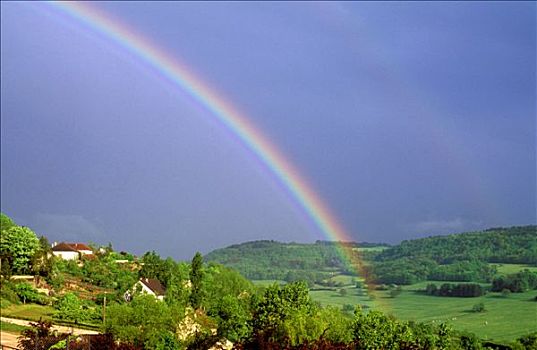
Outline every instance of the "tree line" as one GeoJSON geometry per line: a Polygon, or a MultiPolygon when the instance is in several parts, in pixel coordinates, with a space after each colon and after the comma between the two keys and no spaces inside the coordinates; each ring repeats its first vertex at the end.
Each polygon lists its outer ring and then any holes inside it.
{"type": "Polygon", "coordinates": [[[450,283],[444,283],[438,288],[436,284],[432,283],[426,286],[425,293],[429,295],[439,296],[454,297],[478,297],[483,295],[486,293],[486,289],[481,286],[481,285],[473,283],[454,284],[450,283]]]}
{"type": "Polygon", "coordinates": [[[371,282],[382,283],[411,284],[427,280],[436,280],[470,282],[491,282],[497,274],[496,268],[490,263],[517,263],[533,265],[537,265],[537,225],[506,228],[496,228],[478,232],[437,236],[405,241],[400,244],[384,250],[372,257],[372,262],[367,272],[367,277],[371,282]]]}

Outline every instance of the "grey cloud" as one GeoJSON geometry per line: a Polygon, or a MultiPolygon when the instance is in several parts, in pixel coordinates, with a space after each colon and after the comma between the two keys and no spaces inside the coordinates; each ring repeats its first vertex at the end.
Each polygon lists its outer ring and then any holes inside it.
{"type": "Polygon", "coordinates": [[[82,215],[39,213],[36,214],[33,226],[35,230],[38,234],[42,234],[46,236],[51,240],[64,241],[73,241],[94,242],[101,243],[106,236],[98,224],[89,220],[82,215]]]}

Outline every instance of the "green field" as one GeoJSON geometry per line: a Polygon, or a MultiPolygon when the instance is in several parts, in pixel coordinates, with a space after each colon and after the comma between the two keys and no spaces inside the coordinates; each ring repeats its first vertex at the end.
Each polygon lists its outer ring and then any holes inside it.
{"type": "Polygon", "coordinates": [[[373,247],[361,247],[353,248],[353,250],[361,252],[380,252],[389,248],[390,247],[384,246],[375,246],[373,247]]]}
{"type": "Polygon", "coordinates": [[[494,263],[489,265],[497,266],[496,267],[499,274],[513,274],[521,271],[525,269],[527,269],[533,272],[537,272],[537,266],[534,266],[522,264],[498,264],[494,263]]]}
{"type": "MultiPolygon", "coordinates": [[[[489,293],[485,296],[473,298],[443,297],[425,295],[419,292],[425,289],[428,284],[433,283],[439,286],[445,283],[460,283],[441,281],[426,281],[402,287],[402,293],[395,298],[391,298],[388,291],[373,291],[371,299],[366,289],[361,290],[354,288],[355,280],[363,280],[354,276],[338,275],[330,278],[336,282],[341,282],[345,284],[345,296],[340,293],[341,287],[327,288],[316,286],[309,291],[313,300],[324,306],[364,305],[372,309],[376,309],[404,320],[412,320],[420,322],[447,322],[455,329],[474,333],[484,339],[503,341],[511,341],[530,332],[537,332],[537,302],[533,300],[537,295],[537,290],[522,293],[511,293],[508,297],[504,297],[499,293],[489,293]],[[486,311],[482,313],[471,312],[473,305],[484,302],[486,311]]],[[[515,264],[502,264],[498,269],[501,274],[515,273],[526,268],[537,272],[537,267],[515,264]]],[[[269,280],[253,281],[257,285],[266,286],[274,283],[285,284],[285,281],[269,280]]],[[[478,283],[484,287],[489,287],[491,283],[478,283]]]]}
{"type": "MultiPolygon", "coordinates": [[[[471,332],[485,339],[492,339],[500,341],[512,341],[518,337],[537,330],[537,302],[533,301],[537,294],[537,290],[524,293],[513,293],[504,298],[500,293],[489,293],[485,296],[473,298],[441,297],[425,295],[416,291],[422,290],[430,283],[435,283],[439,286],[447,281],[427,281],[403,287],[403,292],[395,298],[391,298],[388,291],[373,291],[373,301],[364,289],[363,295],[358,295],[359,290],[352,287],[346,287],[347,292],[344,297],[339,293],[339,289],[329,290],[312,290],[310,294],[314,300],[320,302],[322,306],[332,305],[340,307],[346,304],[355,304],[365,305],[373,309],[379,310],[403,320],[412,320],[420,322],[448,322],[454,329],[471,332]],[[471,311],[473,306],[480,302],[484,303],[486,311],[482,313],[475,313],[471,311]]],[[[479,283],[485,287],[491,284],[479,283]]]]}
{"type": "Polygon", "coordinates": [[[343,275],[339,274],[339,275],[334,276],[329,279],[337,283],[341,283],[346,286],[353,286],[357,283],[355,282],[361,279],[358,278],[353,276],[346,275],[343,275]]]}
{"type": "Polygon", "coordinates": [[[55,311],[51,306],[45,306],[34,304],[23,304],[17,305],[13,304],[8,307],[3,309],[2,310],[2,316],[29,320],[33,321],[37,321],[42,318],[44,320],[52,320],[52,316],[55,311]]]}
{"type": "Polygon", "coordinates": [[[263,287],[267,287],[274,284],[283,285],[285,285],[287,282],[280,280],[252,280],[252,283],[257,286],[263,287]]]}
{"type": "Polygon", "coordinates": [[[345,305],[360,305],[370,307],[374,307],[374,303],[367,294],[367,291],[357,289],[353,287],[345,287],[346,293],[347,294],[343,295],[339,292],[341,288],[337,289],[316,289],[310,290],[310,294],[313,300],[320,303],[323,306],[333,306],[342,307],[345,305]]]}
{"type": "Polygon", "coordinates": [[[489,293],[485,296],[473,298],[439,297],[426,295],[407,290],[395,298],[390,298],[387,291],[376,291],[375,307],[386,313],[391,314],[400,319],[424,322],[449,322],[455,329],[469,331],[476,334],[482,338],[504,341],[509,341],[533,331],[537,331],[537,303],[533,299],[537,295],[536,291],[521,293],[512,293],[509,297],[504,297],[499,293],[489,293]],[[484,302],[486,311],[482,313],[471,312],[473,305],[484,302]]]}

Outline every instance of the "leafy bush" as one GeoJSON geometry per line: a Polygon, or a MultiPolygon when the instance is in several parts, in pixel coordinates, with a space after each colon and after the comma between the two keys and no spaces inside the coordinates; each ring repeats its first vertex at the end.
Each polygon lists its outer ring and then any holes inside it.
{"type": "Polygon", "coordinates": [[[20,347],[25,350],[44,350],[48,349],[55,344],[67,338],[67,334],[59,334],[53,333],[51,329],[52,325],[51,321],[44,321],[40,320],[40,321],[34,323],[30,323],[31,328],[24,330],[21,335],[19,342],[20,347]]]}
{"type": "Polygon", "coordinates": [[[530,271],[526,269],[518,273],[512,274],[506,276],[502,276],[495,278],[492,282],[492,291],[500,292],[505,289],[508,289],[512,292],[524,292],[533,289],[537,289],[537,273],[530,271]]]}
{"type": "Polygon", "coordinates": [[[11,282],[7,281],[3,281],[1,285],[0,292],[0,297],[1,299],[9,302],[15,304],[19,304],[20,302],[19,298],[15,290],[14,289],[15,284],[11,282]]]}
{"type": "Polygon", "coordinates": [[[8,307],[12,304],[9,300],[2,298],[0,298],[0,309],[4,309],[8,307]]]}
{"type": "Polygon", "coordinates": [[[478,313],[484,312],[486,311],[484,303],[480,302],[482,303],[478,303],[474,305],[473,304],[472,311],[478,313]]]}
{"type": "Polygon", "coordinates": [[[49,299],[44,295],[38,293],[36,289],[29,284],[25,282],[15,283],[14,288],[13,288],[19,299],[26,303],[27,302],[31,303],[35,303],[43,305],[47,305],[49,303],[49,299]]]}
{"type": "Polygon", "coordinates": [[[533,332],[525,336],[523,336],[517,339],[517,343],[521,344],[525,349],[537,349],[537,332],[533,332]]]}
{"type": "Polygon", "coordinates": [[[58,299],[54,306],[57,310],[54,315],[54,318],[61,320],[72,321],[76,323],[81,322],[85,322],[98,320],[100,317],[100,313],[96,308],[89,304],[89,302],[80,300],[74,293],[68,293],[58,299]]]}

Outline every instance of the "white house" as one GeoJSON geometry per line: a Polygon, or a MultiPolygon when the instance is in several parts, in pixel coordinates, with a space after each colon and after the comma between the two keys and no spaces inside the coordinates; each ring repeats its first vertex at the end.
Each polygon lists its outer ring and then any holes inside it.
{"type": "Polygon", "coordinates": [[[124,300],[129,301],[133,298],[134,293],[139,292],[143,294],[147,294],[152,295],[159,300],[163,301],[165,294],[165,289],[160,282],[156,279],[140,278],[140,280],[134,284],[132,288],[124,293],[124,300]]]}
{"type": "Polygon", "coordinates": [[[80,253],[74,248],[69,244],[62,242],[62,243],[54,245],[53,244],[52,251],[53,255],[59,257],[64,260],[78,260],[80,256],[80,253]]]}
{"type": "Polygon", "coordinates": [[[82,255],[93,255],[93,252],[91,248],[85,244],[83,243],[67,243],[71,246],[76,250],[82,255]]]}
{"type": "Polygon", "coordinates": [[[63,242],[58,244],[54,243],[52,246],[52,251],[53,255],[59,257],[64,260],[78,260],[82,256],[86,256],[90,257],[94,254],[90,247],[83,243],[67,243],[63,242]]]}

